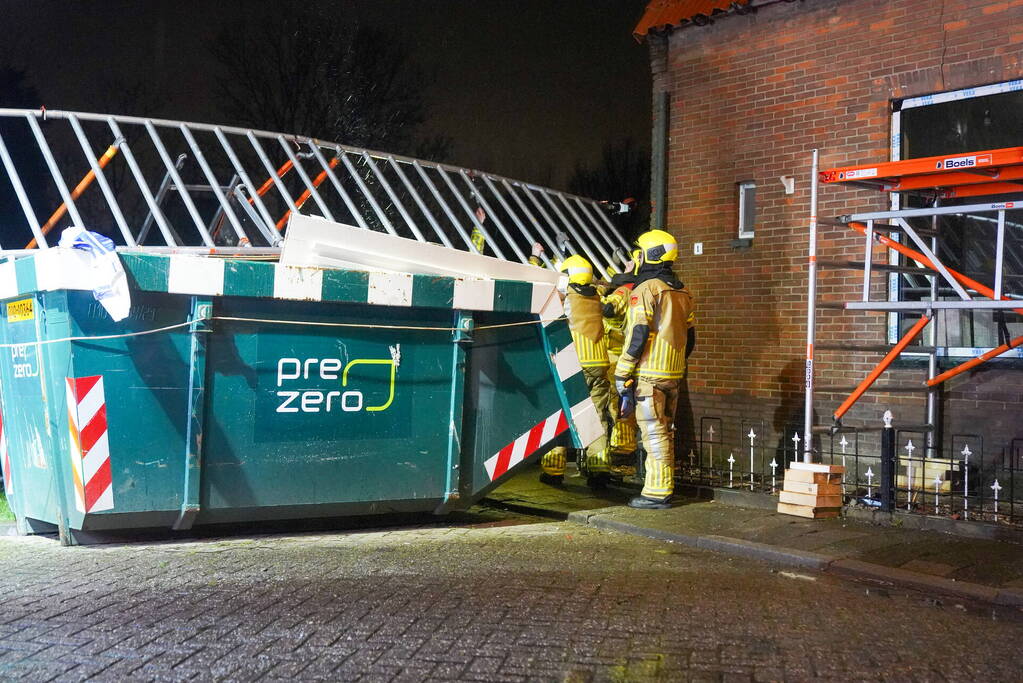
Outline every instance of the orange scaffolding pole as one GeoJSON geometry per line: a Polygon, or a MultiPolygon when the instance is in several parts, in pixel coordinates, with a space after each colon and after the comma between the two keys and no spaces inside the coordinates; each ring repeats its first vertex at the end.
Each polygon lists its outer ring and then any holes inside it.
{"type": "MultiPolygon", "coordinates": [[[[62,203],[53,213],[47,222],[41,227],[41,231],[44,236],[48,234],[52,229],[57,224],[67,211],[66,203],[62,203]]],[[[90,169],[74,189],[71,194],[72,201],[78,199],[91,184],[95,179],[95,172],[90,169]]],[[[111,161],[118,151],[118,147],[111,144],[101,157],[97,161],[101,170],[111,161]]],[[[36,248],[38,246],[37,241],[34,237],[24,248],[28,249],[36,248]]]]}
{"type": "MultiPolygon", "coordinates": [[[[287,159],[277,170],[276,175],[277,179],[281,179],[292,169],[293,165],[291,161],[287,159]]],[[[274,184],[274,177],[270,176],[257,191],[258,196],[262,197],[267,193],[274,184]]],[[[254,203],[254,198],[250,197],[248,201],[250,204],[254,203]]]]}
{"type": "Polygon", "coordinates": [[[834,419],[839,421],[856,402],[873,384],[878,378],[913,340],[932,319],[927,316],[922,316],[917,322],[899,341],[856,388],[834,413],[834,419]]]}
{"type": "MultiPolygon", "coordinates": [[[[829,169],[819,172],[819,182],[827,184],[862,186],[887,192],[932,191],[942,198],[969,197],[1020,191],[1023,184],[1023,146],[949,155],[937,156],[829,169]]],[[[929,317],[921,318],[893,348],[834,414],[837,421],[842,416],[927,324],[929,317]]],[[[1013,349],[1023,345],[1023,335],[927,380],[927,386],[932,387],[1013,349]]],[[[872,235],[877,242],[938,274],[938,266],[923,254],[876,232],[872,235]]],[[[946,266],[948,277],[990,299],[996,299],[994,290],[946,266]]],[[[866,227],[863,223],[849,222],[849,227],[865,235],[866,227]]],[[[1019,202],[1005,202],[1001,209],[1018,208],[1019,202]]],[[[1022,307],[1013,309],[1014,313],[1023,314],[1022,307]]],[[[1002,295],[999,300],[1010,301],[1009,297],[1002,295]]]]}
{"type": "MultiPolygon", "coordinates": [[[[926,381],[928,386],[934,386],[962,373],[1023,344],[1023,337],[1019,337],[934,377],[926,381]]],[[[922,254],[883,235],[875,233],[875,238],[883,245],[894,250],[936,272],[933,263],[922,254]]],[[[989,298],[994,298],[994,290],[952,269],[945,267],[950,276],[961,284],[972,289],[989,298]]],[[[865,235],[866,227],[863,223],[849,223],[851,228],[865,235]]],[[[1015,308],[1013,312],[1023,315],[1023,308],[1015,308]]],[[[1007,296],[1002,296],[1000,300],[1009,300],[1007,296]]]]}
{"type": "Polygon", "coordinates": [[[1023,335],[1011,340],[1007,343],[999,346],[977,357],[965,362],[942,373],[927,381],[927,386],[934,386],[954,377],[983,363],[1019,346],[1023,345],[1023,335]]]}
{"type": "MultiPolygon", "coordinates": [[[[310,198],[312,193],[310,189],[306,189],[295,202],[296,208],[301,208],[306,201],[310,198]]],[[[312,185],[314,189],[319,187],[328,176],[328,171],[325,169],[313,180],[312,185]]],[[[292,210],[288,209],[279,220],[275,227],[280,233],[286,224],[292,210]]],[[[328,166],[332,169],[336,167],[340,161],[337,156],[329,162],[328,166]]]]}
{"type": "MultiPolygon", "coordinates": [[[[937,270],[931,261],[922,254],[902,244],[875,232],[874,236],[880,244],[892,249],[936,272],[937,270]]],[[[950,276],[964,286],[972,289],[989,298],[994,298],[994,290],[946,266],[946,270],[950,276]]],[[[848,224],[851,228],[865,235],[866,228],[865,224],[853,222],[848,224]]],[[[1023,308],[1011,309],[1017,313],[1023,315],[1023,308]]],[[[1000,300],[1010,300],[1007,296],[1002,296],[1000,300]]]]}

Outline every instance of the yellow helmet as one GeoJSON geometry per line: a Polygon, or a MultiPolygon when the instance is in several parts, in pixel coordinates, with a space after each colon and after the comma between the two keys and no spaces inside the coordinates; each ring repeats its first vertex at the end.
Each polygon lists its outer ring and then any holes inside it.
{"type": "Polygon", "coordinates": [[[591,283],[593,279],[593,271],[592,266],[587,259],[579,255],[571,255],[562,262],[559,266],[559,271],[567,273],[569,277],[569,282],[573,284],[585,285],[591,283]]]}
{"type": "Polygon", "coordinates": [[[662,230],[651,230],[640,235],[637,242],[641,250],[644,263],[661,263],[674,261],[677,256],[678,251],[676,239],[670,234],[662,230]]]}

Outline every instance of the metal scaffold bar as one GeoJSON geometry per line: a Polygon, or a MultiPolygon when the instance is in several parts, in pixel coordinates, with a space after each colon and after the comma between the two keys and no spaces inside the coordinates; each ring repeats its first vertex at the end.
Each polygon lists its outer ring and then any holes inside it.
{"type": "Polygon", "coordinates": [[[390,199],[401,215],[410,231],[414,234],[419,241],[427,241],[422,234],[412,217],[406,209],[393,189],[391,185],[384,175],[376,165],[373,159],[368,153],[364,153],[363,157],[368,167],[373,175],[381,185],[390,199]]]}
{"type": "Polygon", "coordinates": [[[401,181],[406,190],[412,198],[418,209],[426,218],[438,239],[447,247],[454,248],[446,234],[441,228],[438,222],[409,178],[399,163],[393,156],[389,156],[387,160],[390,166],[401,181]]]}
{"type": "Polygon", "coordinates": [[[817,222],[818,198],[818,173],[819,151],[815,148],[812,152],[808,260],[807,331],[805,373],[804,424],[803,430],[804,438],[803,462],[812,462],[812,443],[814,384],[814,351],[816,316],[817,222]]]}
{"type": "MultiPolygon", "coordinates": [[[[63,201],[63,205],[70,214],[75,224],[82,225],[83,221],[72,196],[66,184],[49,146],[34,116],[30,115],[26,117],[53,180],[63,201]]],[[[47,230],[43,228],[44,238],[47,230]]]]}
{"type": "MultiPolygon", "coordinates": [[[[215,194],[235,233],[238,244],[248,244],[249,240],[245,233],[243,228],[212,170],[207,162],[204,154],[186,124],[181,124],[180,129],[196,160],[209,183],[210,187],[215,194]]],[[[185,189],[179,187],[179,192],[185,189]]]]}
{"type": "Polygon", "coordinates": [[[366,199],[380,223],[389,234],[397,235],[397,232],[366,184],[364,180],[349,158],[347,151],[342,151],[340,155],[341,161],[355,182],[363,196],[366,199]]]}
{"type": "MultiPolygon", "coordinates": [[[[948,158],[934,157],[820,171],[814,175],[819,182],[870,187],[887,192],[928,190],[935,205],[924,208],[899,209],[896,202],[889,211],[861,212],[841,216],[838,221],[863,235],[863,262],[828,262],[832,268],[861,267],[863,280],[859,300],[819,302],[816,307],[863,311],[887,311],[917,313],[921,316],[834,412],[836,424],[901,353],[927,356],[927,376],[919,389],[927,394],[927,452],[932,455],[941,449],[937,385],[1023,345],[1023,335],[1010,340],[1000,337],[1001,345],[941,373],[937,374],[937,357],[942,351],[934,324],[923,346],[910,346],[940,310],[981,311],[985,310],[1023,312],[1023,303],[1016,292],[1007,295],[1003,288],[1007,277],[1014,281],[1016,274],[1005,272],[1006,225],[1018,225],[1006,220],[1007,212],[1021,208],[1017,201],[938,206],[938,198],[979,196],[1009,192],[1007,180],[1023,178],[1023,147],[966,154],[948,158]],[[943,263],[939,255],[939,241],[945,234],[937,222],[941,216],[958,216],[996,224],[993,248],[993,287],[989,287],[943,263]],[[869,281],[874,270],[923,276],[929,285],[923,288],[918,280],[901,290],[928,297],[922,300],[872,301],[869,281]],[[900,255],[918,267],[873,264],[872,255],[876,243],[900,255]],[[893,229],[913,241],[914,248],[885,235],[893,229]],[[915,228],[909,220],[931,218],[928,231],[915,228]],[[940,300],[939,293],[947,287],[956,293],[958,299],[940,300]],[[963,158],[974,159],[978,169],[960,170],[963,158]],[[874,221],[891,221],[894,225],[880,225],[874,221]]],[[[808,316],[808,340],[812,340],[813,315],[808,316]]],[[[808,390],[806,408],[808,416],[812,411],[812,397],[808,390]]],[[[857,346],[855,350],[881,350],[885,347],[857,346]]],[[[808,294],[814,298],[816,288],[811,281],[808,294]]],[[[816,196],[811,208],[811,222],[815,217],[816,196]]],[[[808,351],[808,369],[812,366],[812,352],[808,351]]],[[[1021,191],[1023,187],[1017,183],[1010,191],[1021,191]]],[[[812,378],[808,376],[807,387],[812,388],[812,378]]]]}
{"type": "Polygon", "coordinates": [[[488,217],[492,218],[495,224],[502,235],[515,253],[521,263],[528,263],[528,258],[518,245],[517,241],[513,238],[481,192],[474,184],[466,171],[462,170],[460,174],[466,184],[469,188],[472,194],[476,198],[488,217]]]}
{"type": "MultiPolygon", "coordinates": [[[[316,189],[315,186],[287,141],[282,136],[278,136],[277,139],[299,177],[305,186],[305,190],[302,196],[311,196],[325,218],[334,222],[334,217],[316,189]]],[[[296,202],[296,207],[300,208],[301,202],[296,202]]]]}
{"type": "Polygon", "coordinates": [[[341,153],[341,149],[335,149],[335,157],[328,163],[325,159],[319,146],[313,144],[312,151],[337,192],[342,199],[349,211],[355,219],[358,226],[364,229],[370,229],[361,212],[355,204],[350,195],[345,189],[340,180],[335,173],[334,169],[340,161],[341,153]]]}
{"type": "MultiPolygon", "coordinates": [[[[107,122],[115,138],[121,140],[121,153],[124,157],[149,210],[149,214],[139,233],[136,243],[141,243],[147,235],[151,221],[155,220],[167,246],[179,243],[159,205],[159,199],[153,195],[146,181],[143,173],[127,141],[124,137],[119,126],[113,117],[109,117],[107,122]]],[[[162,195],[158,198],[162,199],[162,195]]]]}
{"type": "Polygon", "coordinates": [[[502,184],[530,223],[536,226],[539,234],[550,249],[552,254],[558,259],[563,259],[565,255],[563,254],[556,240],[552,239],[548,232],[529,209],[523,201],[519,193],[511,183],[506,180],[501,180],[502,184]]]}
{"type": "Polygon", "coordinates": [[[42,233],[37,216],[29,200],[19,175],[2,136],[0,136],[0,158],[6,171],[33,234],[38,243],[44,248],[48,247],[42,233]]]}
{"type": "MultiPolygon", "coordinates": [[[[484,183],[488,188],[514,222],[522,235],[531,245],[538,242],[531,232],[514,211],[505,198],[500,192],[489,177],[483,175],[484,183]]],[[[552,268],[554,267],[545,252],[541,252],[540,257],[547,267],[552,268]]]]}
{"type": "Polygon", "coordinates": [[[610,271],[613,266],[614,260],[613,256],[614,248],[609,252],[605,250],[605,245],[594,235],[599,234],[592,229],[592,223],[588,226],[580,217],[564,194],[559,194],[558,197],[562,202],[569,213],[579,226],[582,232],[590,237],[599,254],[605,258],[603,271],[610,280],[610,271]]]}
{"type": "Polygon", "coordinates": [[[162,161],[167,172],[171,177],[184,204],[206,246],[213,247],[214,242],[199,214],[178,171],[177,164],[173,162],[155,128],[151,122],[146,122],[145,127],[162,161]]]}
{"type": "MultiPolygon", "coordinates": [[[[308,137],[239,127],[94,113],[0,108],[0,120],[11,119],[27,123],[27,131],[17,131],[38,148],[62,202],[47,222],[42,222],[35,210],[48,188],[27,186],[21,158],[10,154],[13,133],[5,129],[0,145],[0,171],[11,183],[33,238],[28,248],[48,248],[47,232],[65,220],[91,230],[115,234],[117,242],[147,250],[156,248],[151,233],[156,226],[167,248],[213,247],[227,238],[242,245],[265,244],[278,249],[291,216],[312,206],[325,219],[476,252],[470,232],[477,230],[485,240],[487,253],[528,264],[537,240],[546,248],[538,257],[547,268],[571,250],[586,255],[605,276],[609,267],[626,259],[618,245],[626,243],[597,201],[490,173],[339,144],[308,137]],[[91,150],[89,125],[108,126],[115,142],[98,159],[91,150]],[[81,180],[62,160],[86,153],[89,170],[81,180]],[[129,188],[103,170],[123,155],[129,188]],[[88,201],[78,200],[94,183],[98,187],[88,201]],[[72,188],[65,179],[74,174],[78,184],[72,188]]],[[[0,249],[3,255],[20,257],[22,250],[0,249]]]]}
{"type": "Polygon", "coordinates": [[[429,177],[425,169],[415,160],[412,164],[423,182],[430,191],[435,200],[438,204],[469,250],[475,252],[479,251],[473,243],[470,236],[464,229],[455,216],[450,206],[442,196],[439,189],[429,177]]]}
{"type": "Polygon", "coordinates": [[[257,228],[269,244],[273,245],[279,236],[274,231],[274,223],[258,191],[223,131],[219,128],[215,128],[214,132],[224,151],[248,193],[250,202],[255,206],[261,221],[255,221],[257,228]]]}
{"type": "Polygon", "coordinates": [[[554,214],[558,217],[561,226],[564,226],[572,236],[576,247],[581,250],[594,267],[600,271],[604,277],[608,277],[605,265],[606,261],[599,258],[601,255],[599,250],[594,250],[592,244],[583,239],[581,235],[576,228],[565,216],[554,201],[551,195],[546,193],[541,194],[554,214]]]}
{"type": "MultiPolygon", "coordinates": [[[[96,159],[94,151],[80,123],[76,117],[70,116],[69,121],[85,156],[90,165],[91,171],[99,185],[125,242],[128,246],[136,246],[134,238],[104,173],[104,169],[96,159]]],[[[117,153],[120,140],[116,140],[109,146],[104,158],[108,153],[111,158],[117,153]]]]}

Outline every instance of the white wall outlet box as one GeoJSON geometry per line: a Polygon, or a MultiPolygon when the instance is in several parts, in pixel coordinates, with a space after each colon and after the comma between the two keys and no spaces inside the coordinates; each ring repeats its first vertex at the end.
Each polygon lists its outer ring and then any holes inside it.
{"type": "Polygon", "coordinates": [[[693,254],[698,256],[703,254],[703,246],[702,242],[697,242],[693,244],[693,254]]]}

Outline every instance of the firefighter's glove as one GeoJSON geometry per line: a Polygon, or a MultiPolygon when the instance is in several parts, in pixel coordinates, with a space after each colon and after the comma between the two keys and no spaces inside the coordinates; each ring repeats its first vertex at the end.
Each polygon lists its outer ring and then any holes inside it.
{"type": "Polygon", "coordinates": [[[634,378],[624,378],[615,376],[615,386],[619,396],[619,414],[621,418],[629,418],[635,413],[636,405],[636,397],[635,393],[636,387],[636,382],[634,378]]]}

